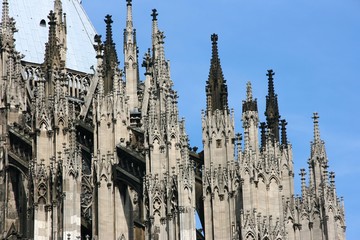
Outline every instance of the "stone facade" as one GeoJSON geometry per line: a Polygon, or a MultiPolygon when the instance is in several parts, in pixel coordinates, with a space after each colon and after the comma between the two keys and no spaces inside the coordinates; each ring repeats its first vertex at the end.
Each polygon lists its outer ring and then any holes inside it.
{"type": "MultiPolygon", "coordinates": [[[[206,109],[202,114],[203,152],[189,146],[184,120],[178,118],[178,96],[170,76],[170,65],[165,55],[164,34],[159,28],[156,9],[152,13],[152,47],[144,56],[143,61],[139,62],[135,28],[133,24],[131,0],[126,0],[127,16],[124,32],[124,71],[120,66],[112,35],[112,21],[109,15],[105,17],[106,29],[105,42],[97,34],[92,43],[94,51],[86,57],[95,59],[91,74],[68,66],[69,56],[73,49],[67,20],[72,18],[64,10],[62,0],[54,0],[53,8],[48,14],[48,22],[40,22],[41,27],[48,26],[43,62],[28,61],[16,46],[16,24],[9,11],[18,1],[3,0],[0,42],[0,223],[0,239],[114,239],[118,240],[137,239],[180,239],[305,240],[310,239],[345,240],[345,222],[343,200],[336,195],[335,172],[328,172],[328,162],[324,143],[320,137],[318,114],[314,113],[314,138],[312,142],[307,185],[305,168],[301,170],[301,196],[294,196],[294,175],[291,145],[287,138],[286,121],[280,118],[278,102],[274,86],[274,71],[268,70],[268,94],[266,98],[265,122],[260,122],[257,100],[253,98],[251,83],[246,86],[247,98],[243,101],[242,114],[243,134],[235,133],[234,113],[229,109],[227,85],[221,67],[216,34],[211,35],[212,51],[209,78],[206,84],[206,109]],[[140,80],[139,65],[145,68],[145,80],[140,80]],[[196,212],[201,220],[197,225],[195,219],[196,212]],[[195,229],[201,223],[203,229],[195,229]]],[[[85,16],[78,0],[69,0],[80,16],[85,16]]],[[[27,49],[36,53],[39,49],[27,49]]]]}

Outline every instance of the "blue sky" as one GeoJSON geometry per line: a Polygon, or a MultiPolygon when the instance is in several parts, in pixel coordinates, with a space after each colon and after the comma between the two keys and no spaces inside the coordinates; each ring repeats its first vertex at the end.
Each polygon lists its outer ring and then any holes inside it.
{"type": "MultiPolygon", "coordinates": [[[[229,106],[235,109],[236,131],[241,133],[241,103],[245,98],[245,88],[247,80],[252,82],[254,95],[258,100],[260,118],[264,122],[265,99],[267,87],[266,69],[275,70],[275,90],[278,95],[281,116],[288,121],[288,138],[293,146],[295,169],[295,180],[298,188],[300,180],[298,174],[300,168],[307,168],[307,160],[310,155],[310,142],[313,138],[312,112],[319,111],[321,138],[325,141],[329,160],[330,171],[335,171],[338,195],[345,198],[347,233],[347,239],[356,239],[358,227],[360,223],[360,211],[358,205],[360,197],[360,189],[357,176],[360,172],[360,127],[358,123],[360,115],[360,83],[359,79],[360,61],[360,0],[354,0],[223,0],[183,0],[179,1],[159,0],[133,0],[134,19],[141,60],[146,50],[151,46],[151,9],[156,8],[159,13],[158,19],[160,29],[165,32],[165,55],[171,62],[171,77],[180,96],[179,102],[180,116],[185,117],[187,129],[192,145],[202,148],[201,137],[201,110],[205,108],[205,83],[208,77],[211,53],[210,35],[216,32],[219,36],[219,53],[224,74],[229,90],[229,106]]],[[[119,56],[122,65],[122,36],[125,25],[126,2],[117,0],[83,0],[83,5],[98,32],[104,36],[105,28],[104,17],[107,13],[113,15],[113,30],[119,56]]]]}

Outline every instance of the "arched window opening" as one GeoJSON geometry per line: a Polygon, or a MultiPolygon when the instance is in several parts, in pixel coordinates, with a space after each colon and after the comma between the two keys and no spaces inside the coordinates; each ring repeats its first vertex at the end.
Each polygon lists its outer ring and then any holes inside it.
{"type": "Polygon", "coordinates": [[[40,26],[42,27],[46,27],[46,22],[43,18],[40,22],[40,26]]]}

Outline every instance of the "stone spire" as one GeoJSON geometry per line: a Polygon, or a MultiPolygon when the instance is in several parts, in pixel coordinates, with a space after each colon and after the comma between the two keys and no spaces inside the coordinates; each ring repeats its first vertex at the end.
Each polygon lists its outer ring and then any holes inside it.
{"type": "Polygon", "coordinates": [[[15,27],[15,23],[14,19],[9,17],[9,4],[7,0],[4,0],[2,7],[2,15],[1,30],[0,41],[1,57],[0,72],[2,75],[0,81],[0,108],[4,108],[6,104],[11,107],[20,106],[19,101],[21,98],[21,94],[17,91],[22,87],[17,84],[22,82],[20,79],[20,72],[16,71],[19,67],[18,64],[20,64],[19,59],[21,59],[21,55],[15,50],[15,44],[14,33],[17,31],[15,27]]]}
{"type": "Polygon", "coordinates": [[[328,163],[328,161],[325,148],[325,144],[320,138],[319,123],[318,118],[319,120],[319,116],[316,112],[313,114],[314,134],[314,140],[311,145],[311,156],[309,160],[310,169],[310,174],[311,174],[313,178],[314,190],[314,194],[318,197],[320,193],[325,185],[327,181],[324,177],[324,171],[327,171],[328,163]]]}
{"type": "Polygon", "coordinates": [[[249,81],[246,86],[246,94],[247,98],[246,101],[243,101],[242,108],[242,118],[244,131],[245,143],[245,151],[249,151],[247,150],[251,149],[254,151],[258,151],[258,127],[259,121],[257,104],[257,100],[253,98],[251,82],[249,81]]]}
{"type": "Polygon", "coordinates": [[[159,31],[158,26],[157,18],[158,14],[156,9],[153,9],[152,12],[151,17],[152,15],[152,47],[154,58],[156,57],[155,52],[156,47],[157,45],[157,41],[156,37],[158,32],[159,31]]]}
{"type": "Polygon", "coordinates": [[[305,198],[306,194],[306,177],[305,179],[306,174],[306,170],[302,168],[301,170],[300,168],[300,174],[299,174],[301,177],[301,188],[302,196],[304,196],[305,198]]]}
{"type": "Polygon", "coordinates": [[[266,97],[266,109],[265,113],[267,124],[268,129],[271,131],[271,135],[272,135],[275,141],[279,142],[279,120],[280,118],[278,105],[277,94],[275,94],[273,77],[275,74],[272,70],[268,70],[267,77],[268,75],[268,94],[266,97]]]}
{"type": "Polygon", "coordinates": [[[222,70],[218,53],[218,47],[217,43],[218,39],[218,34],[211,34],[212,48],[212,56],[210,70],[206,88],[207,106],[207,112],[212,112],[216,110],[228,110],[228,94],[226,82],[224,78],[222,70]]]}
{"type": "MultiPolygon", "coordinates": [[[[311,144],[311,155],[308,162],[309,168],[309,187],[305,187],[305,170],[301,170],[302,192],[303,206],[298,209],[310,209],[309,216],[315,216],[310,219],[309,227],[302,228],[302,233],[310,233],[313,239],[320,239],[324,236],[328,237],[336,235],[337,239],[345,239],[345,218],[343,205],[337,196],[335,186],[335,173],[328,171],[328,161],[325,148],[325,143],[320,139],[319,120],[319,116],[316,112],[313,114],[314,134],[314,138],[311,144]]],[[[303,226],[307,226],[304,223],[303,226]]]]}
{"type": "Polygon", "coordinates": [[[261,122],[260,124],[261,136],[261,148],[262,150],[265,149],[266,145],[266,124],[265,122],[261,122]]]}
{"type": "Polygon", "coordinates": [[[257,101],[256,99],[254,100],[253,98],[251,82],[249,81],[246,86],[246,94],[247,98],[246,101],[243,101],[242,110],[243,112],[250,111],[258,111],[257,105],[257,101]]]}
{"type": "Polygon", "coordinates": [[[170,75],[170,65],[165,56],[164,43],[164,33],[159,31],[157,19],[157,12],[154,8],[152,12],[152,56],[150,51],[145,54],[143,65],[146,68],[143,94],[142,110],[142,114],[144,130],[144,138],[146,166],[146,175],[144,181],[144,195],[147,205],[145,214],[153,219],[146,226],[148,234],[147,239],[195,239],[195,221],[193,221],[195,201],[195,194],[194,187],[195,182],[192,162],[189,161],[188,142],[183,121],[179,121],[178,110],[177,92],[173,90],[173,85],[170,75]],[[182,209],[181,212],[173,208],[178,206],[182,209]],[[186,222],[180,219],[190,219],[186,222]],[[175,201],[168,201],[172,199],[175,201]]]}
{"type": "Polygon", "coordinates": [[[126,87],[126,95],[128,99],[128,103],[130,112],[138,112],[138,107],[139,107],[137,91],[139,79],[138,59],[137,56],[138,52],[136,40],[136,32],[133,27],[132,8],[132,0],[127,0],[127,12],[126,29],[124,29],[124,61],[125,65],[126,87]]]}
{"type": "Polygon", "coordinates": [[[319,116],[317,112],[314,113],[312,119],[313,117],[314,129],[314,143],[317,143],[321,141],[320,137],[319,122],[319,116]]]}
{"type": "Polygon", "coordinates": [[[55,12],[50,11],[48,18],[49,20],[48,25],[49,23],[49,28],[48,41],[45,45],[45,56],[43,66],[44,74],[46,83],[45,84],[45,97],[51,96],[55,96],[55,84],[54,73],[65,68],[65,61],[61,57],[61,47],[58,41],[57,32],[57,20],[55,12]]]}
{"type": "Polygon", "coordinates": [[[56,25],[57,25],[56,20],[57,22],[56,14],[52,11],[51,10],[48,17],[49,21],[49,28],[48,41],[45,46],[45,54],[44,67],[48,70],[52,69],[53,68],[57,68],[59,69],[65,66],[65,62],[61,61],[60,48],[58,44],[57,38],[56,25]]]}
{"type": "Polygon", "coordinates": [[[62,4],[61,0],[54,0],[54,12],[56,16],[57,20],[58,18],[58,23],[62,24],[62,17],[63,11],[62,4]]]}
{"type": "Polygon", "coordinates": [[[60,52],[61,60],[65,62],[66,58],[67,40],[66,18],[66,14],[64,13],[63,12],[63,8],[62,1],[60,0],[55,0],[54,3],[54,10],[56,21],[57,28],[56,31],[56,35],[59,42],[58,43],[60,46],[60,52]]]}
{"type": "MultiPolygon", "coordinates": [[[[204,165],[202,173],[203,179],[203,198],[205,211],[204,216],[204,226],[206,239],[237,239],[235,232],[228,231],[224,229],[236,229],[237,220],[236,215],[231,213],[232,209],[235,205],[237,190],[226,183],[235,181],[239,178],[234,170],[238,166],[234,159],[235,145],[234,121],[233,112],[228,109],[227,95],[228,97],[226,82],[224,79],[219,57],[217,43],[219,37],[215,34],[211,34],[212,47],[212,56],[210,66],[210,72],[206,87],[206,96],[207,106],[206,113],[202,113],[202,137],[204,149],[204,165]]],[[[250,134],[246,133],[244,139],[248,139],[250,134]]],[[[241,158],[241,151],[238,153],[241,158]]]]}
{"type": "Polygon", "coordinates": [[[8,0],[3,0],[2,13],[2,22],[1,24],[3,30],[6,27],[10,20],[9,13],[9,5],[8,0]]]}
{"type": "Polygon", "coordinates": [[[104,45],[103,72],[104,70],[104,94],[106,94],[113,90],[113,86],[114,70],[118,65],[118,59],[115,47],[115,44],[113,40],[112,25],[113,21],[111,15],[106,15],[105,20],[104,20],[106,24],[106,39],[104,45]]]}
{"type": "Polygon", "coordinates": [[[279,122],[281,122],[281,145],[285,147],[287,146],[287,142],[288,142],[287,138],[286,125],[288,124],[285,119],[283,119],[279,122]]]}
{"type": "Polygon", "coordinates": [[[2,6],[2,13],[1,32],[1,40],[2,48],[7,50],[11,49],[15,47],[14,44],[15,40],[14,37],[14,33],[18,31],[15,27],[15,23],[14,19],[9,16],[9,4],[8,0],[4,0],[2,6]]]}

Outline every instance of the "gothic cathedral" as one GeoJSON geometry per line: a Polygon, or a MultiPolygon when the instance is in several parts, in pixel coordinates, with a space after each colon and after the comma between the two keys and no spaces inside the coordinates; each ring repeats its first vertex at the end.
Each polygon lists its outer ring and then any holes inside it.
{"type": "Polygon", "coordinates": [[[170,76],[170,66],[165,54],[164,33],[158,29],[158,12],[152,9],[152,45],[140,60],[132,14],[132,0],[123,1],[127,11],[124,33],[122,68],[119,61],[112,34],[112,17],[105,16],[106,36],[97,35],[79,0],[2,0],[0,35],[0,239],[69,240],[142,240],[186,240],[190,239],[227,240],[345,240],[345,221],[343,200],[337,196],[334,172],[329,172],[324,142],[320,137],[318,113],[313,114],[314,132],[308,171],[301,169],[301,195],[295,195],[292,147],[287,138],[286,120],[281,119],[274,84],[275,71],[267,69],[268,93],[266,97],[265,122],[260,122],[257,101],[253,96],[251,82],[246,84],[246,97],[242,105],[242,134],[235,132],[234,114],[228,105],[227,83],[224,79],[218,49],[218,35],[211,35],[212,55],[209,76],[206,82],[206,108],[201,114],[203,151],[190,147],[183,119],[179,119],[177,94],[170,76]],[[140,76],[139,67],[144,69],[144,76],[140,76]]]}

